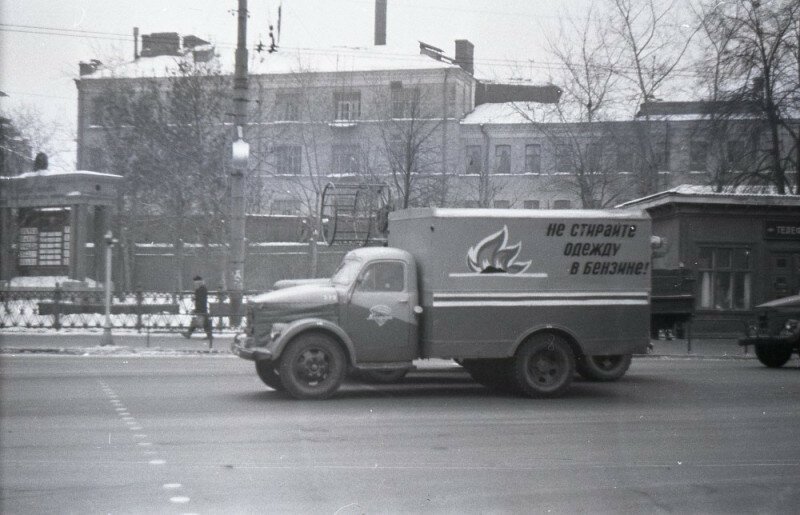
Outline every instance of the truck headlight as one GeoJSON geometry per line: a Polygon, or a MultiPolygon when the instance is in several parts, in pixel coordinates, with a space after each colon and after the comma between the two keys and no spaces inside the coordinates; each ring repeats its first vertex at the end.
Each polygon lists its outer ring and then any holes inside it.
{"type": "Polygon", "coordinates": [[[270,339],[274,341],[274,340],[278,338],[286,328],[287,324],[283,323],[276,323],[272,325],[270,333],[270,339]]]}

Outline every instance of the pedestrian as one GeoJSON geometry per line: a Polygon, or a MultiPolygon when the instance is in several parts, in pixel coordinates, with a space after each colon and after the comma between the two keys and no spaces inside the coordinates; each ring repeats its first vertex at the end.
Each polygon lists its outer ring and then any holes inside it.
{"type": "Polygon", "coordinates": [[[186,338],[190,338],[194,330],[201,328],[205,331],[206,337],[209,341],[209,346],[212,345],[213,338],[211,321],[208,310],[208,291],[201,276],[195,276],[193,280],[195,289],[194,292],[194,300],[195,306],[192,320],[187,331],[181,334],[186,338]]]}

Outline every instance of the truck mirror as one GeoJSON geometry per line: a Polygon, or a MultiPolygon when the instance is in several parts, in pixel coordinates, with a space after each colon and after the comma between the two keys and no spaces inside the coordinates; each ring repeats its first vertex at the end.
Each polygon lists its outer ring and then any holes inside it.
{"type": "Polygon", "coordinates": [[[413,309],[414,314],[419,315],[421,315],[422,314],[424,310],[423,310],[422,306],[416,305],[413,309]]]}

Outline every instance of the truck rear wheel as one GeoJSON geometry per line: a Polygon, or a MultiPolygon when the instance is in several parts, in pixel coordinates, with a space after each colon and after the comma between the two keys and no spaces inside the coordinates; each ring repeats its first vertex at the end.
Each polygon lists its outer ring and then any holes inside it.
{"type": "Polygon", "coordinates": [[[345,355],[340,346],[328,336],[317,333],[302,334],[291,341],[282,354],[279,372],[282,384],[288,393],[297,399],[325,399],[334,394],[342,382],[346,370],[345,355]]]}
{"type": "Polygon", "coordinates": [[[278,391],[284,391],[285,389],[281,381],[281,377],[275,367],[276,365],[274,362],[266,360],[260,360],[255,362],[256,371],[259,377],[266,386],[278,391]]]}
{"type": "Polygon", "coordinates": [[[629,353],[624,355],[584,356],[582,356],[577,360],[576,365],[577,372],[585,379],[595,381],[615,381],[622,377],[627,371],[630,366],[632,357],[629,353]]]}
{"type": "Polygon", "coordinates": [[[516,354],[512,367],[514,384],[520,392],[530,397],[549,397],[556,396],[564,392],[570,384],[575,373],[575,359],[571,347],[561,336],[553,333],[542,333],[533,336],[521,345],[516,354]]]}
{"type": "Polygon", "coordinates": [[[772,368],[780,368],[791,358],[792,348],[788,346],[755,344],[755,350],[756,356],[761,363],[766,366],[772,368]]]}

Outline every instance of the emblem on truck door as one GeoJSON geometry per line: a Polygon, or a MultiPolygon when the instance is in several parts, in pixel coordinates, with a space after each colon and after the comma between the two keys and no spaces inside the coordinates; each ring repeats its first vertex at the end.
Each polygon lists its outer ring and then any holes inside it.
{"type": "Polygon", "coordinates": [[[370,315],[368,316],[368,320],[374,320],[380,328],[382,326],[393,318],[391,315],[391,307],[384,305],[376,305],[370,308],[370,315]]]}
{"type": "Polygon", "coordinates": [[[467,257],[467,265],[471,271],[479,273],[497,273],[520,274],[526,271],[530,265],[532,261],[516,262],[521,250],[521,242],[511,246],[507,246],[508,236],[508,229],[505,225],[502,230],[490,235],[468,250],[467,257]]]}

